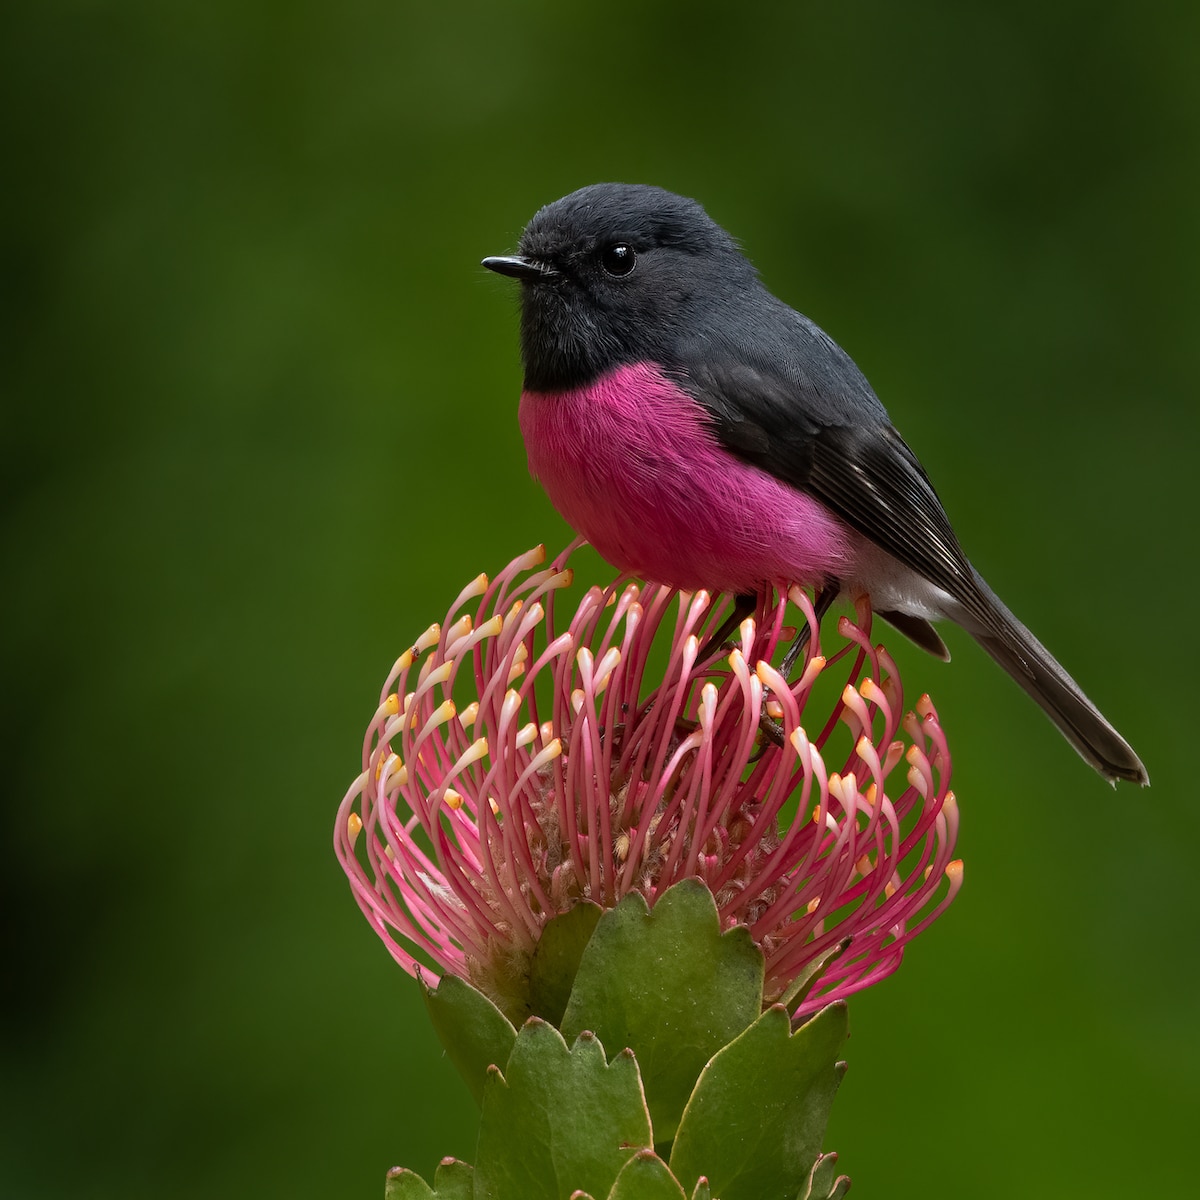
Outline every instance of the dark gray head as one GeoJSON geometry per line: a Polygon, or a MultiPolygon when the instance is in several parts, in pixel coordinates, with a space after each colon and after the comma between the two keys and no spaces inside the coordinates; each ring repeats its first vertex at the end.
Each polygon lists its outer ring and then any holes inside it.
{"type": "Polygon", "coordinates": [[[727,233],[695,201],[655,187],[612,183],[588,186],[540,209],[524,231],[516,256],[484,259],[483,265],[522,282],[521,337],[526,389],[552,392],[585,384],[616,365],[638,361],[668,362],[681,330],[694,331],[733,294],[757,288],[757,275],[727,233]]]}

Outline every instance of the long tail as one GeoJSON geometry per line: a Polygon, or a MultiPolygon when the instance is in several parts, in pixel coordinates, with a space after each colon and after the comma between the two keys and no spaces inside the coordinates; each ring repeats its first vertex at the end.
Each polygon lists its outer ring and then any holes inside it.
{"type": "Polygon", "coordinates": [[[1150,777],[1136,753],[1035,636],[1013,615],[975,571],[976,594],[971,596],[960,622],[979,643],[1045,711],[1080,755],[1109,781],[1127,780],[1148,786],[1150,777]]]}

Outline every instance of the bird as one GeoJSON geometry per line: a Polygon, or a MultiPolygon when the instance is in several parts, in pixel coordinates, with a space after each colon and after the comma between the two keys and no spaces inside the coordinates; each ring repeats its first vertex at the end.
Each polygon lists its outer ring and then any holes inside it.
{"type": "Polygon", "coordinates": [[[826,332],[768,290],[736,241],[693,199],[645,184],[599,183],[582,188],[537,210],[519,238],[516,254],[485,257],[481,266],[521,282],[520,342],[524,379],[518,413],[530,470],[566,521],[620,571],[672,588],[732,593],[741,604],[772,587],[812,587],[819,616],[838,595],[867,594],[873,611],[929,652],[950,657],[931,621],[947,619],[961,626],[1041,706],[1082,758],[1109,781],[1150,782],[1141,759],[1051,654],[1000,600],[965,556],[932,483],[855,362],[826,332]]]}

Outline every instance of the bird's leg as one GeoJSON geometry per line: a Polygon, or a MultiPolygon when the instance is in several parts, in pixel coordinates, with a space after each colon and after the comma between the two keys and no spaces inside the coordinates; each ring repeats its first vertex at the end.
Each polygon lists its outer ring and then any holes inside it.
{"type": "MultiPolygon", "coordinates": [[[[804,652],[811,639],[812,629],[807,625],[798,633],[788,650],[781,665],[780,673],[787,679],[796,662],[804,652]]],[[[817,628],[839,593],[841,585],[835,580],[828,580],[826,585],[818,589],[814,598],[814,614],[817,628]]],[[[782,724],[764,712],[759,718],[759,727],[764,741],[755,758],[764,753],[768,742],[781,747],[784,743],[784,732],[782,724]]]]}
{"type": "MultiPolygon", "coordinates": [[[[744,620],[754,612],[757,605],[757,596],[753,594],[740,594],[735,596],[734,608],[726,619],[712,635],[707,638],[696,659],[696,664],[701,664],[722,651],[723,644],[738,628],[744,620]]],[[[676,730],[685,736],[698,728],[698,723],[681,716],[676,720],[676,730]]]]}
{"type": "Polygon", "coordinates": [[[757,596],[753,594],[740,594],[735,597],[734,609],[715,633],[708,638],[696,661],[703,662],[721,650],[722,645],[739,627],[746,618],[754,613],[757,603],[757,596]]]}
{"type": "MultiPolygon", "coordinates": [[[[785,679],[789,677],[796,662],[803,654],[809,644],[813,631],[807,623],[805,627],[799,632],[785,655],[781,667],[781,673],[785,679]]],[[[825,585],[817,589],[814,598],[814,611],[817,628],[840,592],[840,583],[836,580],[828,580],[825,585]]]]}

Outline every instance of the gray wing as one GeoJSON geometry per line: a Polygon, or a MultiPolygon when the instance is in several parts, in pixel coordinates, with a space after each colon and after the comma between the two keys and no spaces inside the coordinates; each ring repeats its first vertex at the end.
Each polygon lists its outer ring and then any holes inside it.
{"type": "Polygon", "coordinates": [[[840,357],[840,376],[829,370],[786,376],[767,369],[709,361],[682,366],[681,382],[712,417],[714,434],[732,453],[816,498],[853,527],[905,565],[983,617],[989,608],[980,596],[976,576],[958,542],[939,499],[920,462],[891,424],[870,387],[845,354],[833,346],[840,357]],[[829,383],[837,384],[840,395],[830,396],[829,383]],[[844,364],[848,362],[854,374],[846,379],[844,364]]]}

